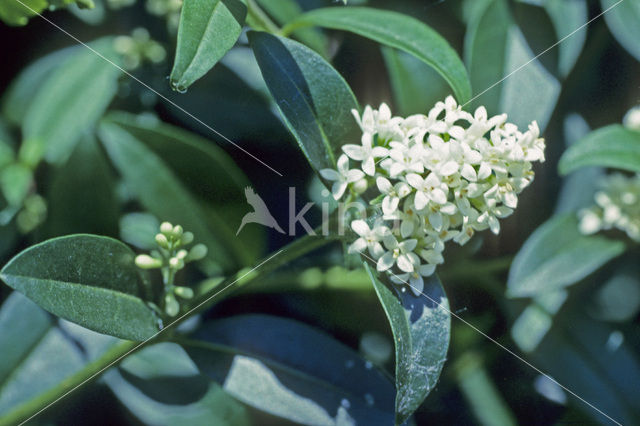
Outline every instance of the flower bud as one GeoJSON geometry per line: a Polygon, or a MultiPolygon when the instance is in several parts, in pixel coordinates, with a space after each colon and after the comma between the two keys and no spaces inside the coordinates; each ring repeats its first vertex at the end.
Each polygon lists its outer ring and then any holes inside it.
{"type": "Polygon", "coordinates": [[[180,309],[179,304],[175,297],[172,293],[169,293],[165,295],[165,311],[169,316],[174,317],[178,314],[180,309]]]}
{"type": "Polygon", "coordinates": [[[178,239],[179,238],[183,235],[183,230],[182,226],[178,225],[176,225],[175,227],[174,225],[172,232],[171,232],[174,237],[174,238],[178,239]]]}
{"type": "Polygon", "coordinates": [[[166,234],[167,234],[171,233],[173,229],[173,225],[171,223],[167,222],[163,222],[160,226],[160,229],[161,233],[166,234]]]}
{"type": "Polygon", "coordinates": [[[207,255],[208,251],[207,247],[203,244],[196,244],[190,251],[188,255],[185,260],[188,261],[195,261],[199,260],[203,258],[207,255]]]}
{"type": "Polygon", "coordinates": [[[194,237],[193,233],[189,232],[184,232],[181,238],[180,239],[182,245],[187,245],[194,241],[194,237]]]}
{"type": "Polygon", "coordinates": [[[140,268],[145,269],[149,269],[160,268],[162,265],[162,261],[145,254],[142,254],[135,257],[135,264],[140,268]]]}
{"type": "Polygon", "coordinates": [[[179,270],[183,268],[185,263],[184,262],[183,260],[176,257],[172,257],[169,261],[169,263],[170,267],[174,269],[179,270]]]}
{"type": "Polygon", "coordinates": [[[193,290],[191,288],[178,286],[174,288],[174,293],[178,296],[185,299],[189,299],[193,298],[194,294],[193,290]]]}
{"type": "Polygon", "coordinates": [[[156,243],[161,247],[167,249],[169,248],[169,242],[167,238],[164,234],[160,233],[158,234],[156,234],[155,239],[156,243]]]}
{"type": "Polygon", "coordinates": [[[188,251],[184,249],[182,249],[178,251],[176,255],[177,258],[182,260],[183,259],[188,255],[188,251]]]}

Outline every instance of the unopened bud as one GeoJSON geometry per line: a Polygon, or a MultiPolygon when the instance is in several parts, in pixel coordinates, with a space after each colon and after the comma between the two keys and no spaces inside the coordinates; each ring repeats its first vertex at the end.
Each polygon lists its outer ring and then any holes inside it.
{"type": "Polygon", "coordinates": [[[176,257],[179,259],[184,259],[188,255],[188,251],[184,249],[182,249],[177,252],[176,257]]]}
{"type": "Polygon", "coordinates": [[[194,236],[193,233],[189,232],[184,232],[180,240],[182,241],[180,242],[184,245],[190,244],[194,240],[194,236]]]}
{"type": "Polygon", "coordinates": [[[172,234],[175,238],[180,238],[183,234],[183,228],[179,225],[177,225],[173,227],[172,234]]]}
{"type": "Polygon", "coordinates": [[[194,294],[193,290],[191,288],[178,286],[174,288],[174,293],[178,296],[185,299],[189,299],[193,298],[194,294]]]}
{"type": "Polygon", "coordinates": [[[171,233],[173,229],[173,225],[171,223],[167,222],[163,222],[160,226],[160,229],[161,233],[166,234],[167,234],[171,233]]]}
{"type": "Polygon", "coordinates": [[[197,244],[193,247],[192,247],[186,259],[184,260],[189,261],[196,261],[202,259],[207,255],[208,251],[207,247],[203,244],[197,244]]]}
{"type": "Polygon", "coordinates": [[[160,233],[158,234],[156,234],[155,239],[156,243],[161,247],[167,249],[169,248],[169,242],[167,238],[164,234],[160,233]]]}
{"type": "Polygon", "coordinates": [[[169,264],[171,268],[178,270],[183,268],[184,266],[184,262],[183,260],[176,257],[172,257],[169,261],[169,264]]]}
{"type": "Polygon", "coordinates": [[[135,259],[135,264],[139,267],[143,269],[149,269],[160,268],[162,265],[162,261],[145,254],[140,254],[135,259]]]}
{"type": "Polygon", "coordinates": [[[168,293],[165,297],[165,311],[169,316],[174,317],[179,313],[179,308],[180,310],[179,304],[175,297],[172,293],[168,293]]]}

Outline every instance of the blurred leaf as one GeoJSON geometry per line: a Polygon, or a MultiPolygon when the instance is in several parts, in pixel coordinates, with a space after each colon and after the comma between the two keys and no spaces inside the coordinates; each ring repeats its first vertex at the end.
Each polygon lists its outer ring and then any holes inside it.
{"type": "MultiPolygon", "coordinates": [[[[563,179],[555,210],[556,214],[562,213],[575,212],[581,209],[593,205],[594,201],[594,196],[600,180],[604,175],[604,169],[597,167],[583,167],[567,176],[563,179]]],[[[584,137],[590,132],[589,126],[583,118],[576,114],[570,114],[564,121],[564,125],[565,141],[567,146],[571,146],[584,137]]]]}
{"type": "Polygon", "coordinates": [[[0,272],[0,276],[5,283],[24,294],[40,306],[52,313],[95,331],[131,340],[143,340],[155,334],[161,325],[153,310],[146,303],[148,290],[134,262],[135,254],[125,245],[114,239],[91,235],[73,235],[48,240],[24,250],[12,259],[0,272]]]}
{"type": "Polygon", "coordinates": [[[194,82],[212,68],[236,42],[241,33],[247,11],[246,5],[240,0],[185,0],[182,9],[178,31],[175,62],[170,77],[171,86],[176,90],[184,91],[194,82]]]}
{"type": "Polygon", "coordinates": [[[601,3],[603,11],[608,9],[615,5],[616,6],[603,15],[611,32],[620,44],[633,56],[640,61],[640,43],[637,42],[640,40],[640,27],[637,22],[640,22],[640,0],[626,0],[621,2],[617,0],[601,0],[601,3]]]}
{"type": "Polygon", "coordinates": [[[559,54],[559,69],[561,77],[566,77],[572,69],[576,62],[585,44],[588,29],[584,28],[574,33],[579,28],[587,23],[588,17],[588,9],[586,0],[545,0],[544,6],[555,28],[558,40],[564,40],[557,46],[559,54]]]}
{"type": "Polygon", "coordinates": [[[225,217],[220,214],[227,203],[241,203],[245,178],[229,157],[221,150],[192,134],[168,125],[152,124],[125,114],[114,114],[108,116],[100,126],[100,136],[112,161],[123,177],[126,183],[146,208],[160,220],[180,224],[186,230],[193,232],[197,241],[206,244],[209,249],[208,259],[222,268],[230,268],[235,264],[240,265],[252,262],[252,252],[244,247],[241,240],[235,236],[230,226],[231,220],[236,221],[237,217],[225,217]],[[193,194],[217,200],[217,209],[203,210],[193,194]]]}
{"type": "Polygon", "coordinates": [[[36,305],[18,292],[13,292],[4,303],[0,312],[0,351],[3,357],[0,366],[0,424],[9,424],[8,415],[21,404],[26,402],[55,386],[82,368],[84,364],[79,351],[66,339],[61,331],[54,327],[48,315],[36,305]]]}
{"type": "Polygon", "coordinates": [[[416,411],[437,383],[447,356],[451,329],[449,303],[439,280],[435,275],[426,281],[423,292],[424,297],[417,297],[409,292],[401,292],[398,299],[389,288],[378,279],[369,265],[365,265],[380,301],[388,318],[395,341],[396,367],[396,424],[402,424],[416,411]]]}
{"type": "Polygon", "coordinates": [[[560,174],[565,175],[585,166],[597,166],[621,169],[640,173],[640,133],[626,128],[620,125],[614,124],[595,130],[566,150],[560,159],[558,167],[560,174]]]}
{"type": "Polygon", "coordinates": [[[356,100],[348,85],[335,69],[316,53],[298,42],[261,32],[249,32],[249,39],[264,78],[277,104],[290,131],[294,135],[306,157],[316,171],[326,168],[336,168],[336,158],[343,144],[359,140],[357,125],[350,111],[358,108],[356,100]]]}
{"type": "Polygon", "coordinates": [[[19,26],[26,25],[30,17],[34,16],[43,11],[50,3],[46,0],[21,0],[24,5],[12,0],[0,0],[0,19],[9,25],[19,26]]]}
{"type": "Polygon", "coordinates": [[[484,0],[485,7],[478,7],[476,14],[472,16],[465,39],[465,56],[471,78],[471,83],[477,98],[474,102],[474,106],[484,105],[490,114],[508,113],[510,121],[524,128],[533,120],[537,120],[542,131],[546,127],[560,92],[560,84],[537,60],[530,63],[534,55],[520,29],[515,25],[506,0],[484,0]]]}
{"type": "Polygon", "coordinates": [[[82,139],[65,165],[54,172],[48,192],[48,203],[47,236],[56,236],[74,233],[88,233],[114,236],[118,235],[118,221],[119,207],[115,193],[114,176],[93,134],[88,134],[82,139]]]}
{"type": "Polygon", "coordinates": [[[555,321],[552,329],[540,346],[532,355],[533,362],[560,383],[580,396],[581,400],[569,397],[570,404],[590,415],[597,422],[606,423],[607,419],[592,407],[595,407],[621,424],[637,424],[640,419],[640,412],[637,402],[640,395],[637,384],[640,383],[640,365],[630,346],[624,342],[624,335],[618,334],[621,339],[616,345],[611,345],[612,339],[619,332],[600,322],[593,321],[574,309],[555,321]],[[584,401],[594,405],[586,405],[584,401]]]}
{"type": "Polygon", "coordinates": [[[610,278],[597,290],[593,296],[593,316],[604,321],[611,321],[620,322],[632,320],[637,315],[640,310],[640,268],[635,261],[635,258],[627,258],[625,263],[615,270],[610,278]]]}
{"type": "Polygon", "coordinates": [[[474,352],[466,352],[457,360],[454,366],[456,373],[458,384],[465,398],[469,403],[471,408],[480,424],[487,426],[503,426],[516,425],[517,423],[513,415],[490,376],[486,368],[480,355],[474,352]]]}
{"type": "Polygon", "coordinates": [[[415,18],[395,12],[363,7],[333,7],[313,10],[302,15],[290,23],[291,28],[295,28],[313,25],[352,32],[387,46],[401,50],[413,55],[433,67],[449,84],[460,104],[467,102],[471,96],[471,87],[468,75],[462,62],[455,51],[444,38],[428,26],[415,18]]]}
{"type": "Polygon", "coordinates": [[[117,371],[111,371],[105,376],[105,380],[116,396],[138,419],[146,424],[163,425],[179,424],[183,426],[209,424],[234,426],[250,425],[245,409],[218,385],[199,373],[197,368],[182,348],[172,343],[161,343],[146,348],[126,358],[117,371]]]}
{"type": "Polygon", "coordinates": [[[24,200],[31,188],[33,181],[33,174],[30,168],[20,163],[13,163],[0,170],[0,188],[6,200],[11,207],[21,207],[24,200]]]}
{"type": "Polygon", "coordinates": [[[246,404],[297,423],[311,424],[390,424],[392,420],[393,388],[389,381],[355,352],[325,334],[303,324],[291,320],[261,315],[245,315],[207,323],[188,340],[181,343],[202,372],[222,384],[226,391],[246,404]]]}
{"type": "Polygon", "coordinates": [[[524,244],[514,259],[509,275],[507,286],[507,296],[512,297],[525,297],[539,295],[574,284],[581,280],[605,264],[625,251],[625,245],[622,241],[611,240],[601,236],[592,236],[582,235],[578,229],[577,219],[574,214],[566,214],[554,217],[539,227],[524,244]]]}
{"type": "Polygon", "coordinates": [[[23,69],[11,83],[2,98],[2,111],[7,120],[16,125],[20,125],[37,92],[50,74],[73,55],[78,53],[84,47],[78,46],[62,49],[46,55],[33,62],[23,69]]]}
{"type": "MultiPolygon", "coordinates": [[[[264,10],[281,26],[290,22],[302,14],[303,11],[297,0],[256,0],[260,7],[264,10]]],[[[328,41],[324,34],[317,29],[313,28],[302,28],[292,33],[293,37],[314,50],[326,58],[328,58],[328,41]]]]}
{"type": "Polygon", "coordinates": [[[160,222],[154,215],[146,213],[129,213],[122,216],[119,221],[120,229],[120,235],[122,240],[141,249],[148,250],[156,248],[157,244],[154,237],[158,233],[160,222]]]}
{"type": "Polygon", "coordinates": [[[383,46],[382,53],[390,78],[396,107],[401,115],[406,116],[425,112],[430,110],[437,101],[441,101],[447,96],[449,89],[445,81],[430,67],[415,57],[404,52],[383,46]]]}
{"type": "MultiPolygon", "coordinates": [[[[81,136],[88,130],[92,129],[111,102],[117,91],[117,81],[122,71],[89,49],[79,49],[62,64],[57,67],[40,87],[26,112],[23,123],[24,143],[34,145],[30,149],[43,154],[46,160],[52,163],[62,163],[67,160],[81,136]]],[[[91,47],[113,63],[120,65],[120,56],[114,51],[112,38],[104,38],[90,44],[91,47]]]]}

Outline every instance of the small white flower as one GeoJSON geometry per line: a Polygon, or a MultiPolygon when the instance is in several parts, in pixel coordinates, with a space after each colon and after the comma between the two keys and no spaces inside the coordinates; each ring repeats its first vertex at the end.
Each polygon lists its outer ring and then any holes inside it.
{"type": "Polygon", "coordinates": [[[447,204],[447,199],[448,187],[444,184],[443,184],[435,173],[430,173],[424,180],[420,175],[413,173],[407,175],[407,181],[416,191],[414,202],[417,210],[422,210],[431,202],[439,204],[447,204]]]}
{"type": "Polygon", "coordinates": [[[405,240],[399,243],[395,236],[391,235],[388,235],[383,238],[385,248],[389,250],[379,258],[377,264],[377,270],[381,272],[389,269],[396,264],[401,271],[406,272],[414,272],[414,265],[419,265],[419,258],[413,251],[416,247],[417,243],[417,239],[411,239],[405,240]]]}
{"type": "Polygon", "coordinates": [[[384,249],[380,242],[384,236],[391,234],[390,229],[384,226],[374,227],[372,230],[364,220],[354,220],[351,224],[351,228],[360,236],[349,247],[349,253],[361,253],[366,248],[374,259],[380,258],[384,253],[384,249]]]}
{"type": "Polygon", "coordinates": [[[388,218],[392,218],[399,205],[400,200],[410,194],[411,188],[404,182],[399,182],[394,185],[385,177],[378,177],[376,180],[376,184],[380,192],[385,195],[382,202],[382,208],[384,215],[388,218]]]}
{"type": "Polygon", "coordinates": [[[343,154],[338,159],[337,164],[338,170],[328,169],[319,170],[322,177],[330,181],[334,181],[332,188],[332,195],[337,200],[341,198],[349,184],[357,181],[363,178],[364,174],[361,170],[353,169],[349,169],[349,161],[347,156],[343,154]]]}
{"type": "Polygon", "coordinates": [[[389,151],[385,148],[379,146],[373,147],[373,136],[369,133],[364,133],[361,140],[362,145],[347,144],[342,146],[343,152],[351,159],[362,162],[361,168],[368,176],[373,176],[375,172],[375,158],[385,157],[389,151]]]}

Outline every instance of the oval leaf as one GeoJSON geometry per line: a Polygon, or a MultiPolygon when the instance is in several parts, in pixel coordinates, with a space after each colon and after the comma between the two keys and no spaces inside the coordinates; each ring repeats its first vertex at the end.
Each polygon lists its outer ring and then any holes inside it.
{"type": "Polygon", "coordinates": [[[134,262],[135,255],[127,246],[112,238],[79,234],[52,239],[28,248],[13,258],[0,272],[0,276],[5,283],[24,294],[44,309],[56,315],[95,331],[131,340],[144,340],[156,334],[161,324],[154,312],[145,302],[148,290],[134,262]]]}
{"type": "Polygon", "coordinates": [[[611,260],[624,252],[626,246],[623,242],[611,240],[601,236],[591,236],[583,235],[579,232],[577,220],[574,213],[557,216],[543,224],[530,236],[514,259],[509,275],[507,286],[507,293],[509,297],[531,297],[551,292],[573,284],[581,280],[611,260]]]}
{"type": "Polygon", "coordinates": [[[185,0],[182,8],[178,32],[175,62],[170,77],[171,86],[176,90],[183,91],[213,67],[236,42],[241,33],[247,11],[246,5],[241,0],[185,0]]]}
{"type": "Polygon", "coordinates": [[[302,150],[314,169],[336,168],[336,158],[340,151],[340,146],[351,141],[359,140],[357,125],[350,111],[358,108],[356,100],[350,88],[337,71],[318,54],[305,46],[295,41],[261,32],[250,32],[249,39],[264,78],[272,94],[290,131],[295,137],[302,150]]]}
{"type": "Polygon", "coordinates": [[[564,175],[584,166],[597,166],[621,169],[640,173],[640,133],[616,124],[601,128],[590,133],[585,137],[568,148],[561,157],[558,167],[560,173],[564,175]]]}
{"type": "Polygon", "coordinates": [[[395,12],[363,7],[332,7],[313,10],[304,14],[294,20],[284,30],[307,26],[319,26],[352,32],[380,43],[406,52],[413,55],[431,66],[448,82],[460,104],[467,102],[471,96],[471,85],[464,65],[455,51],[444,38],[428,26],[415,18],[395,12]]]}
{"type": "Polygon", "coordinates": [[[402,424],[416,411],[437,383],[446,358],[450,339],[451,325],[449,302],[438,278],[434,274],[424,285],[423,296],[417,297],[409,292],[403,292],[397,298],[388,287],[380,281],[369,265],[365,265],[378,297],[388,318],[395,341],[396,367],[396,424],[402,424]]]}
{"type": "Polygon", "coordinates": [[[248,405],[295,422],[306,424],[349,424],[348,419],[359,424],[390,424],[393,420],[393,386],[379,371],[368,364],[355,352],[325,334],[299,322],[263,315],[245,315],[207,323],[192,336],[194,340],[182,341],[183,346],[203,373],[222,384],[227,392],[248,405]]]}
{"type": "Polygon", "coordinates": [[[99,126],[99,135],[113,163],[123,177],[126,185],[146,208],[161,220],[179,224],[186,230],[194,233],[196,240],[205,244],[209,250],[204,266],[207,272],[212,275],[234,267],[235,263],[228,249],[236,241],[232,231],[225,223],[214,229],[207,226],[206,216],[193,196],[159,156],[149,149],[130,133],[113,123],[106,121],[99,126]]]}
{"type": "Polygon", "coordinates": [[[32,144],[31,150],[42,153],[47,161],[60,164],[66,161],[83,133],[92,128],[111,102],[117,91],[117,81],[122,71],[112,63],[120,65],[120,57],[113,48],[113,38],[105,38],[91,43],[91,47],[113,63],[108,62],[89,49],[79,49],[51,74],[36,93],[26,113],[23,123],[23,132],[25,143],[32,144]]]}

